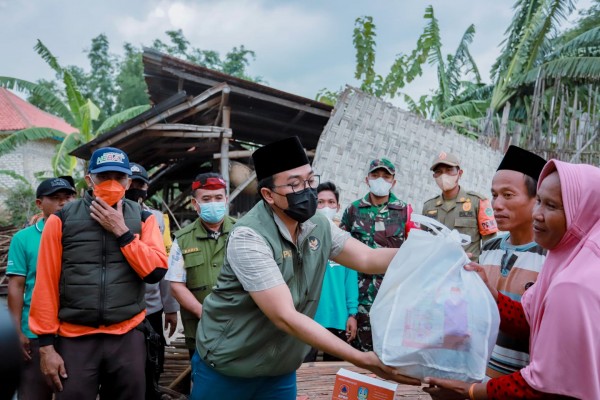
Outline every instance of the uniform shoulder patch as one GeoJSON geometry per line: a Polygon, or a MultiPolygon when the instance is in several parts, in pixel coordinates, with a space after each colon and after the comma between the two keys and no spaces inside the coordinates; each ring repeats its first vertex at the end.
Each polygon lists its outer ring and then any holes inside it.
{"type": "Polygon", "coordinates": [[[425,205],[426,204],[430,202],[436,202],[434,201],[440,197],[440,195],[436,195],[438,196],[435,196],[425,201],[425,205]]]}
{"type": "Polygon", "coordinates": [[[488,199],[487,198],[487,197],[477,192],[473,191],[467,191],[467,194],[473,196],[474,196],[482,200],[488,199]]]}

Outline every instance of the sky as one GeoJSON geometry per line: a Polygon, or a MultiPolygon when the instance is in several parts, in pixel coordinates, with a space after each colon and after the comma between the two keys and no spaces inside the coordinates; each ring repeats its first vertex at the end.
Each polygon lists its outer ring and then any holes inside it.
{"type": "MultiPolygon", "coordinates": [[[[355,20],[363,16],[372,16],[377,32],[376,72],[385,76],[398,53],[410,53],[425,24],[423,17],[426,6],[432,5],[440,25],[444,54],[453,53],[468,26],[474,23],[476,30],[475,38],[470,48],[485,82],[490,82],[489,71],[499,52],[504,33],[512,18],[512,0],[284,0],[98,0],[0,0],[0,76],[10,76],[32,81],[53,78],[52,71],[32,49],[38,38],[58,57],[60,65],[75,65],[89,69],[85,51],[90,47],[91,39],[102,33],[107,35],[113,53],[121,54],[123,42],[148,46],[156,37],[166,41],[165,31],[181,29],[194,47],[218,51],[223,55],[233,47],[243,45],[257,54],[247,71],[252,76],[261,76],[271,87],[313,99],[321,88],[336,90],[346,85],[359,86],[354,76],[355,58],[352,37],[355,20]]],[[[415,98],[436,88],[436,72],[430,68],[404,90],[415,98]]],[[[578,9],[588,7],[591,0],[579,0],[578,9]]]]}

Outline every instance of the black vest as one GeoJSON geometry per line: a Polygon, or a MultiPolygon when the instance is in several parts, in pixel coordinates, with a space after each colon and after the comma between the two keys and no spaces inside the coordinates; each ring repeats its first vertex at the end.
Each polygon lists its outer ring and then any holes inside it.
{"type": "MultiPolygon", "coordinates": [[[[145,286],[142,280],[127,262],[113,233],[107,231],[91,217],[89,206],[93,200],[88,191],[83,198],[67,204],[56,214],[62,221],[62,267],[59,290],[60,296],[59,320],[80,325],[95,327],[102,325],[110,325],[128,320],[145,309],[144,295],[145,286]]],[[[133,234],[141,234],[142,210],[138,203],[123,198],[123,212],[126,224],[133,234]]]]}

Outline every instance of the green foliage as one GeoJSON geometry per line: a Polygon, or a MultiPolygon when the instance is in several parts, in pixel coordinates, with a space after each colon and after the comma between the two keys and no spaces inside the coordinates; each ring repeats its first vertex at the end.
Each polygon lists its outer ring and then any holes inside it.
{"type": "Polygon", "coordinates": [[[361,90],[373,94],[374,90],[373,85],[376,78],[376,74],[374,69],[375,65],[375,49],[376,45],[375,38],[376,35],[375,30],[376,26],[374,25],[372,17],[366,16],[355,20],[355,26],[353,36],[353,43],[356,50],[356,63],[355,78],[361,80],[362,78],[361,90]]]}
{"type": "Polygon", "coordinates": [[[255,57],[255,52],[244,47],[246,46],[235,47],[227,53],[223,60],[217,51],[211,50],[203,50],[192,46],[188,39],[184,36],[183,32],[180,28],[179,30],[166,31],[167,36],[169,37],[170,43],[165,43],[158,38],[153,41],[152,48],[159,51],[188,61],[201,66],[219,71],[229,75],[256,82],[263,82],[262,77],[252,77],[247,74],[246,68],[255,57]]]}
{"type": "MultiPolygon", "coordinates": [[[[102,111],[80,91],[75,77],[72,72],[78,69],[61,67],[56,58],[42,42],[38,40],[35,49],[38,53],[54,71],[57,76],[61,80],[63,92],[50,92],[46,84],[39,85],[34,83],[8,77],[0,77],[0,85],[11,89],[15,89],[38,96],[47,109],[53,110],[55,114],[63,118],[75,128],[76,132],[67,135],[54,129],[40,127],[36,128],[30,128],[14,132],[0,142],[0,155],[13,150],[17,146],[30,140],[57,139],[61,141],[53,158],[53,172],[55,176],[64,175],[73,175],[77,166],[76,158],[69,155],[74,149],[92,140],[100,132],[95,125],[102,111]]],[[[113,126],[122,122],[146,110],[150,106],[143,106],[124,111],[110,118],[104,128],[108,130],[108,125],[113,126]]]]}
{"type": "Polygon", "coordinates": [[[44,82],[44,84],[39,84],[11,77],[0,76],[0,86],[13,90],[31,95],[32,94],[36,95],[42,102],[44,109],[49,112],[64,119],[68,123],[72,125],[75,123],[68,107],[66,106],[58,92],[44,82]]]}
{"type": "MultiPolygon", "coordinates": [[[[137,106],[149,106],[149,100],[146,84],[144,80],[142,58],[143,46],[136,47],[129,43],[123,44],[123,55],[118,56],[111,53],[109,40],[106,35],[101,34],[92,39],[90,48],[86,51],[89,62],[89,72],[78,66],[68,66],[61,68],[56,60],[49,56],[46,60],[56,72],[56,81],[38,80],[36,84],[56,93],[59,101],[67,103],[69,99],[65,92],[69,88],[64,85],[64,75],[68,74],[72,82],[78,83],[77,90],[82,98],[93,99],[100,112],[96,120],[99,125],[115,114],[137,106]]],[[[222,59],[218,52],[211,50],[203,50],[192,46],[181,30],[166,31],[168,41],[164,42],[159,39],[154,40],[151,47],[157,50],[209,68],[251,81],[264,82],[261,77],[253,77],[248,74],[246,69],[255,58],[255,53],[241,45],[230,50],[222,59]]],[[[48,107],[43,94],[30,93],[28,98],[29,102],[42,109],[63,118],[65,113],[59,113],[52,107],[48,107]]],[[[75,126],[75,122],[67,121],[75,126]]]]}
{"type": "Polygon", "coordinates": [[[90,62],[91,71],[88,77],[87,85],[90,91],[88,98],[93,98],[100,109],[104,111],[104,119],[113,113],[115,108],[115,84],[114,79],[117,62],[117,57],[109,53],[109,42],[107,36],[102,34],[92,39],[92,43],[91,48],[88,53],[88,58],[90,62]]]}
{"type": "MultiPolygon", "coordinates": [[[[48,106],[42,95],[35,93],[31,92],[27,98],[28,102],[35,105],[40,109],[49,113],[55,114],[55,111],[48,106]]],[[[60,89],[58,83],[55,81],[41,79],[36,82],[41,88],[45,88],[48,92],[59,93],[60,89]]]]}
{"type": "Polygon", "coordinates": [[[0,156],[7,154],[14,150],[15,148],[32,140],[56,139],[60,140],[66,136],[63,132],[49,128],[28,128],[10,134],[0,141],[0,156]]]}
{"type": "Polygon", "coordinates": [[[112,116],[104,121],[97,130],[97,134],[101,134],[110,130],[116,127],[125,121],[129,120],[137,116],[150,109],[150,105],[142,105],[138,106],[135,106],[128,109],[120,112],[112,116]]]}
{"type": "Polygon", "coordinates": [[[119,112],[135,106],[145,105],[149,105],[149,98],[146,84],[143,78],[143,68],[142,55],[141,51],[135,48],[130,43],[125,43],[124,47],[125,53],[124,58],[120,65],[120,69],[116,77],[117,97],[115,112],[119,112]]]}
{"type": "MultiPolygon", "coordinates": [[[[20,181],[14,187],[10,188],[5,191],[6,199],[4,202],[4,208],[8,215],[5,221],[2,221],[3,224],[8,224],[20,227],[20,226],[24,226],[28,219],[35,214],[38,210],[35,204],[35,192],[29,183],[20,181]]],[[[11,171],[0,171],[0,173],[5,173],[11,171]]]]}
{"type": "Polygon", "coordinates": [[[335,106],[336,102],[342,91],[341,87],[338,91],[332,91],[325,88],[322,88],[317,94],[315,98],[315,100],[322,102],[331,106],[335,106]]]}
{"type": "MultiPolygon", "coordinates": [[[[124,57],[118,57],[110,53],[109,41],[103,33],[92,40],[91,48],[87,51],[91,69],[88,73],[78,66],[61,66],[57,59],[39,39],[34,48],[40,56],[52,69],[56,77],[55,81],[41,80],[34,83],[10,77],[0,77],[0,86],[19,91],[29,95],[28,100],[38,107],[63,119],[75,128],[76,132],[70,135],[48,128],[31,128],[12,133],[0,142],[0,155],[10,152],[17,146],[31,140],[55,139],[59,140],[53,160],[53,174],[58,175],[73,175],[77,166],[76,159],[68,154],[74,149],[90,141],[99,134],[107,131],[147,110],[150,106],[145,82],[143,78],[142,49],[127,43],[124,46],[124,57]]],[[[222,60],[217,52],[192,47],[181,31],[167,31],[169,44],[156,39],[153,46],[159,50],[241,78],[262,81],[260,77],[254,78],[247,76],[246,68],[255,56],[254,52],[242,46],[233,48],[222,60]]]]}
{"type": "Polygon", "coordinates": [[[20,174],[17,173],[11,170],[0,170],[0,174],[2,175],[6,175],[15,180],[19,181],[24,184],[29,184],[28,180],[20,174]]]}
{"type": "Polygon", "coordinates": [[[495,88],[490,102],[490,106],[494,112],[498,111],[517,94],[517,90],[513,87],[513,83],[522,79],[522,75],[539,65],[550,50],[552,41],[556,37],[560,23],[574,10],[573,0],[519,0],[515,5],[515,15],[507,32],[508,36],[503,49],[492,69],[492,74],[495,79],[495,88]]]}
{"type": "MultiPolygon", "coordinates": [[[[444,123],[443,113],[447,109],[455,106],[462,101],[471,101],[471,98],[465,98],[465,93],[472,89],[469,81],[464,81],[464,77],[473,75],[477,86],[481,81],[481,76],[468,47],[472,42],[476,28],[471,24],[465,32],[454,54],[443,55],[439,24],[432,6],[427,6],[424,15],[426,23],[422,33],[417,40],[415,48],[409,53],[397,56],[388,74],[384,77],[375,73],[375,47],[376,27],[371,17],[356,18],[353,35],[357,64],[354,77],[361,80],[361,90],[379,97],[390,97],[401,96],[410,110],[422,116],[437,119],[444,123]],[[423,95],[416,101],[400,90],[423,74],[423,66],[426,62],[437,68],[438,88],[432,95],[423,95]]],[[[471,119],[481,117],[478,106],[476,114],[471,115],[471,119]]],[[[460,109],[476,111],[473,107],[464,107],[460,109]]],[[[318,96],[329,91],[323,89],[318,96]]]]}
{"type": "Polygon", "coordinates": [[[574,26],[560,35],[557,41],[557,46],[567,42],[584,33],[600,26],[600,0],[592,0],[592,5],[589,9],[581,10],[579,13],[580,17],[574,26]]]}
{"type": "MultiPolygon", "coordinates": [[[[475,34],[475,28],[472,24],[467,28],[455,52],[444,56],[438,21],[431,5],[426,7],[424,17],[426,24],[412,52],[398,54],[387,76],[378,75],[375,68],[376,28],[372,18],[367,16],[356,19],[353,34],[353,41],[356,52],[356,63],[355,78],[361,80],[361,90],[379,97],[390,97],[401,96],[409,110],[420,115],[454,127],[460,132],[470,136],[477,136],[476,131],[485,125],[492,126],[497,131],[500,124],[498,113],[510,100],[509,128],[520,125],[525,134],[531,110],[532,94],[539,78],[546,80],[546,88],[559,80],[572,93],[577,92],[582,103],[595,103],[600,99],[589,98],[598,94],[588,91],[587,84],[600,81],[600,0],[593,0],[593,6],[582,13],[576,25],[564,33],[560,33],[560,25],[574,9],[574,0],[517,0],[514,6],[514,16],[506,32],[506,37],[501,44],[502,50],[491,70],[493,85],[481,84],[481,75],[469,50],[475,34]],[[422,74],[422,69],[425,62],[437,69],[438,84],[432,94],[423,94],[416,100],[402,92],[403,88],[422,74]]],[[[549,109],[551,91],[547,91],[542,110],[549,109]]],[[[327,99],[328,89],[322,89],[316,97],[327,99]]]]}

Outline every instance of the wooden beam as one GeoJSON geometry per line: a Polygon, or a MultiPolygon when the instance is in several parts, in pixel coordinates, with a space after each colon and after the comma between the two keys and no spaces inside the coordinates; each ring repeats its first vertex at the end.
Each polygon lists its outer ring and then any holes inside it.
{"type": "Polygon", "coordinates": [[[295,125],[305,114],[305,111],[299,111],[296,115],[287,125],[283,130],[283,132],[284,132],[288,131],[290,127],[295,125]]]}
{"type": "Polygon", "coordinates": [[[191,187],[187,187],[185,190],[181,191],[181,193],[168,204],[165,203],[166,206],[171,209],[176,209],[184,204],[187,199],[191,194],[191,187]]]}
{"type": "Polygon", "coordinates": [[[191,138],[174,138],[172,139],[161,140],[162,143],[154,148],[149,156],[153,156],[157,154],[165,148],[170,151],[176,149],[184,149],[186,150],[192,147],[202,147],[206,148],[208,146],[215,148],[215,152],[218,149],[215,144],[219,139],[207,139],[200,143],[199,139],[191,138]]]}
{"type": "MultiPolygon", "coordinates": [[[[221,152],[220,150],[221,157],[220,168],[221,174],[226,183],[226,193],[228,197],[229,195],[230,180],[229,175],[229,139],[224,135],[222,135],[221,142],[221,152]]],[[[231,109],[229,106],[224,106],[222,109],[223,118],[222,116],[222,125],[224,129],[228,129],[231,133],[230,127],[230,123],[231,109]]]]}
{"type": "Polygon", "coordinates": [[[120,141],[155,124],[163,121],[168,117],[179,113],[196,106],[222,90],[227,86],[224,82],[221,84],[215,85],[202,93],[191,100],[178,105],[170,109],[151,118],[136,126],[126,130],[107,139],[98,142],[91,150],[93,151],[99,148],[114,145],[120,141]]]}
{"type": "MultiPolygon", "coordinates": [[[[232,112],[232,116],[236,118],[235,121],[237,121],[237,117],[241,117],[247,119],[255,121],[260,121],[264,125],[269,125],[277,127],[280,133],[290,131],[288,130],[302,131],[311,134],[315,133],[315,129],[310,127],[306,125],[298,124],[293,124],[293,122],[288,122],[273,118],[262,115],[258,115],[254,113],[236,110],[232,112]]],[[[261,128],[255,128],[258,130],[261,128]]]]}
{"type": "MultiPolygon", "coordinates": [[[[230,151],[229,154],[229,158],[232,159],[245,158],[250,157],[253,152],[254,151],[246,150],[241,150],[237,151],[230,151]]],[[[216,153],[214,154],[213,155],[213,159],[221,159],[221,153],[216,153]]]]}
{"type": "Polygon", "coordinates": [[[223,108],[228,106],[229,104],[229,94],[231,90],[230,87],[227,87],[223,89],[219,109],[217,116],[213,125],[219,125],[223,116],[223,108]]]}
{"type": "Polygon", "coordinates": [[[147,130],[145,133],[146,136],[151,137],[176,138],[193,138],[200,139],[219,138],[224,137],[229,138],[233,137],[231,131],[227,132],[209,132],[169,131],[161,131],[147,130]]]}
{"type": "Polygon", "coordinates": [[[256,180],[256,171],[253,171],[251,175],[243,182],[238,186],[234,190],[229,197],[229,203],[233,202],[234,199],[251,183],[255,180],[256,180]]]}
{"type": "Polygon", "coordinates": [[[221,100],[219,97],[212,99],[192,108],[186,112],[178,115],[171,119],[170,123],[177,123],[182,120],[198,113],[205,110],[209,111],[218,106],[221,100]]]}
{"type": "Polygon", "coordinates": [[[202,149],[202,151],[197,148],[192,151],[168,151],[168,156],[170,159],[185,158],[191,158],[195,159],[210,158],[210,153],[215,151],[218,149],[202,149]]]}
{"type": "MultiPolygon", "coordinates": [[[[312,114],[327,118],[331,117],[331,112],[315,108],[308,105],[298,103],[270,95],[234,86],[230,86],[232,93],[234,93],[269,102],[293,109],[305,111],[312,114]]],[[[196,76],[192,74],[172,68],[166,67],[162,69],[180,78],[183,78],[189,81],[211,86],[214,85],[214,81],[196,76]]]]}
{"type": "MultiPolygon", "coordinates": [[[[230,151],[229,154],[229,158],[232,159],[243,158],[247,158],[251,156],[254,151],[246,150],[241,150],[237,151],[230,151]]],[[[305,149],[306,154],[310,157],[314,157],[316,151],[312,150],[307,150],[305,149]]],[[[213,159],[217,159],[221,158],[221,154],[220,153],[216,153],[214,154],[213,155],[213,159]]]]}
{"type": "Polygon", "coordinates": [[[170,130],[183,131],[204,132],[210,132],[221,131],[225,128],[218,126],[195,125],[193,124],[173,124],[168,123],[164,124],[154,124],[151,129],[154,130],[170,130]]]}

